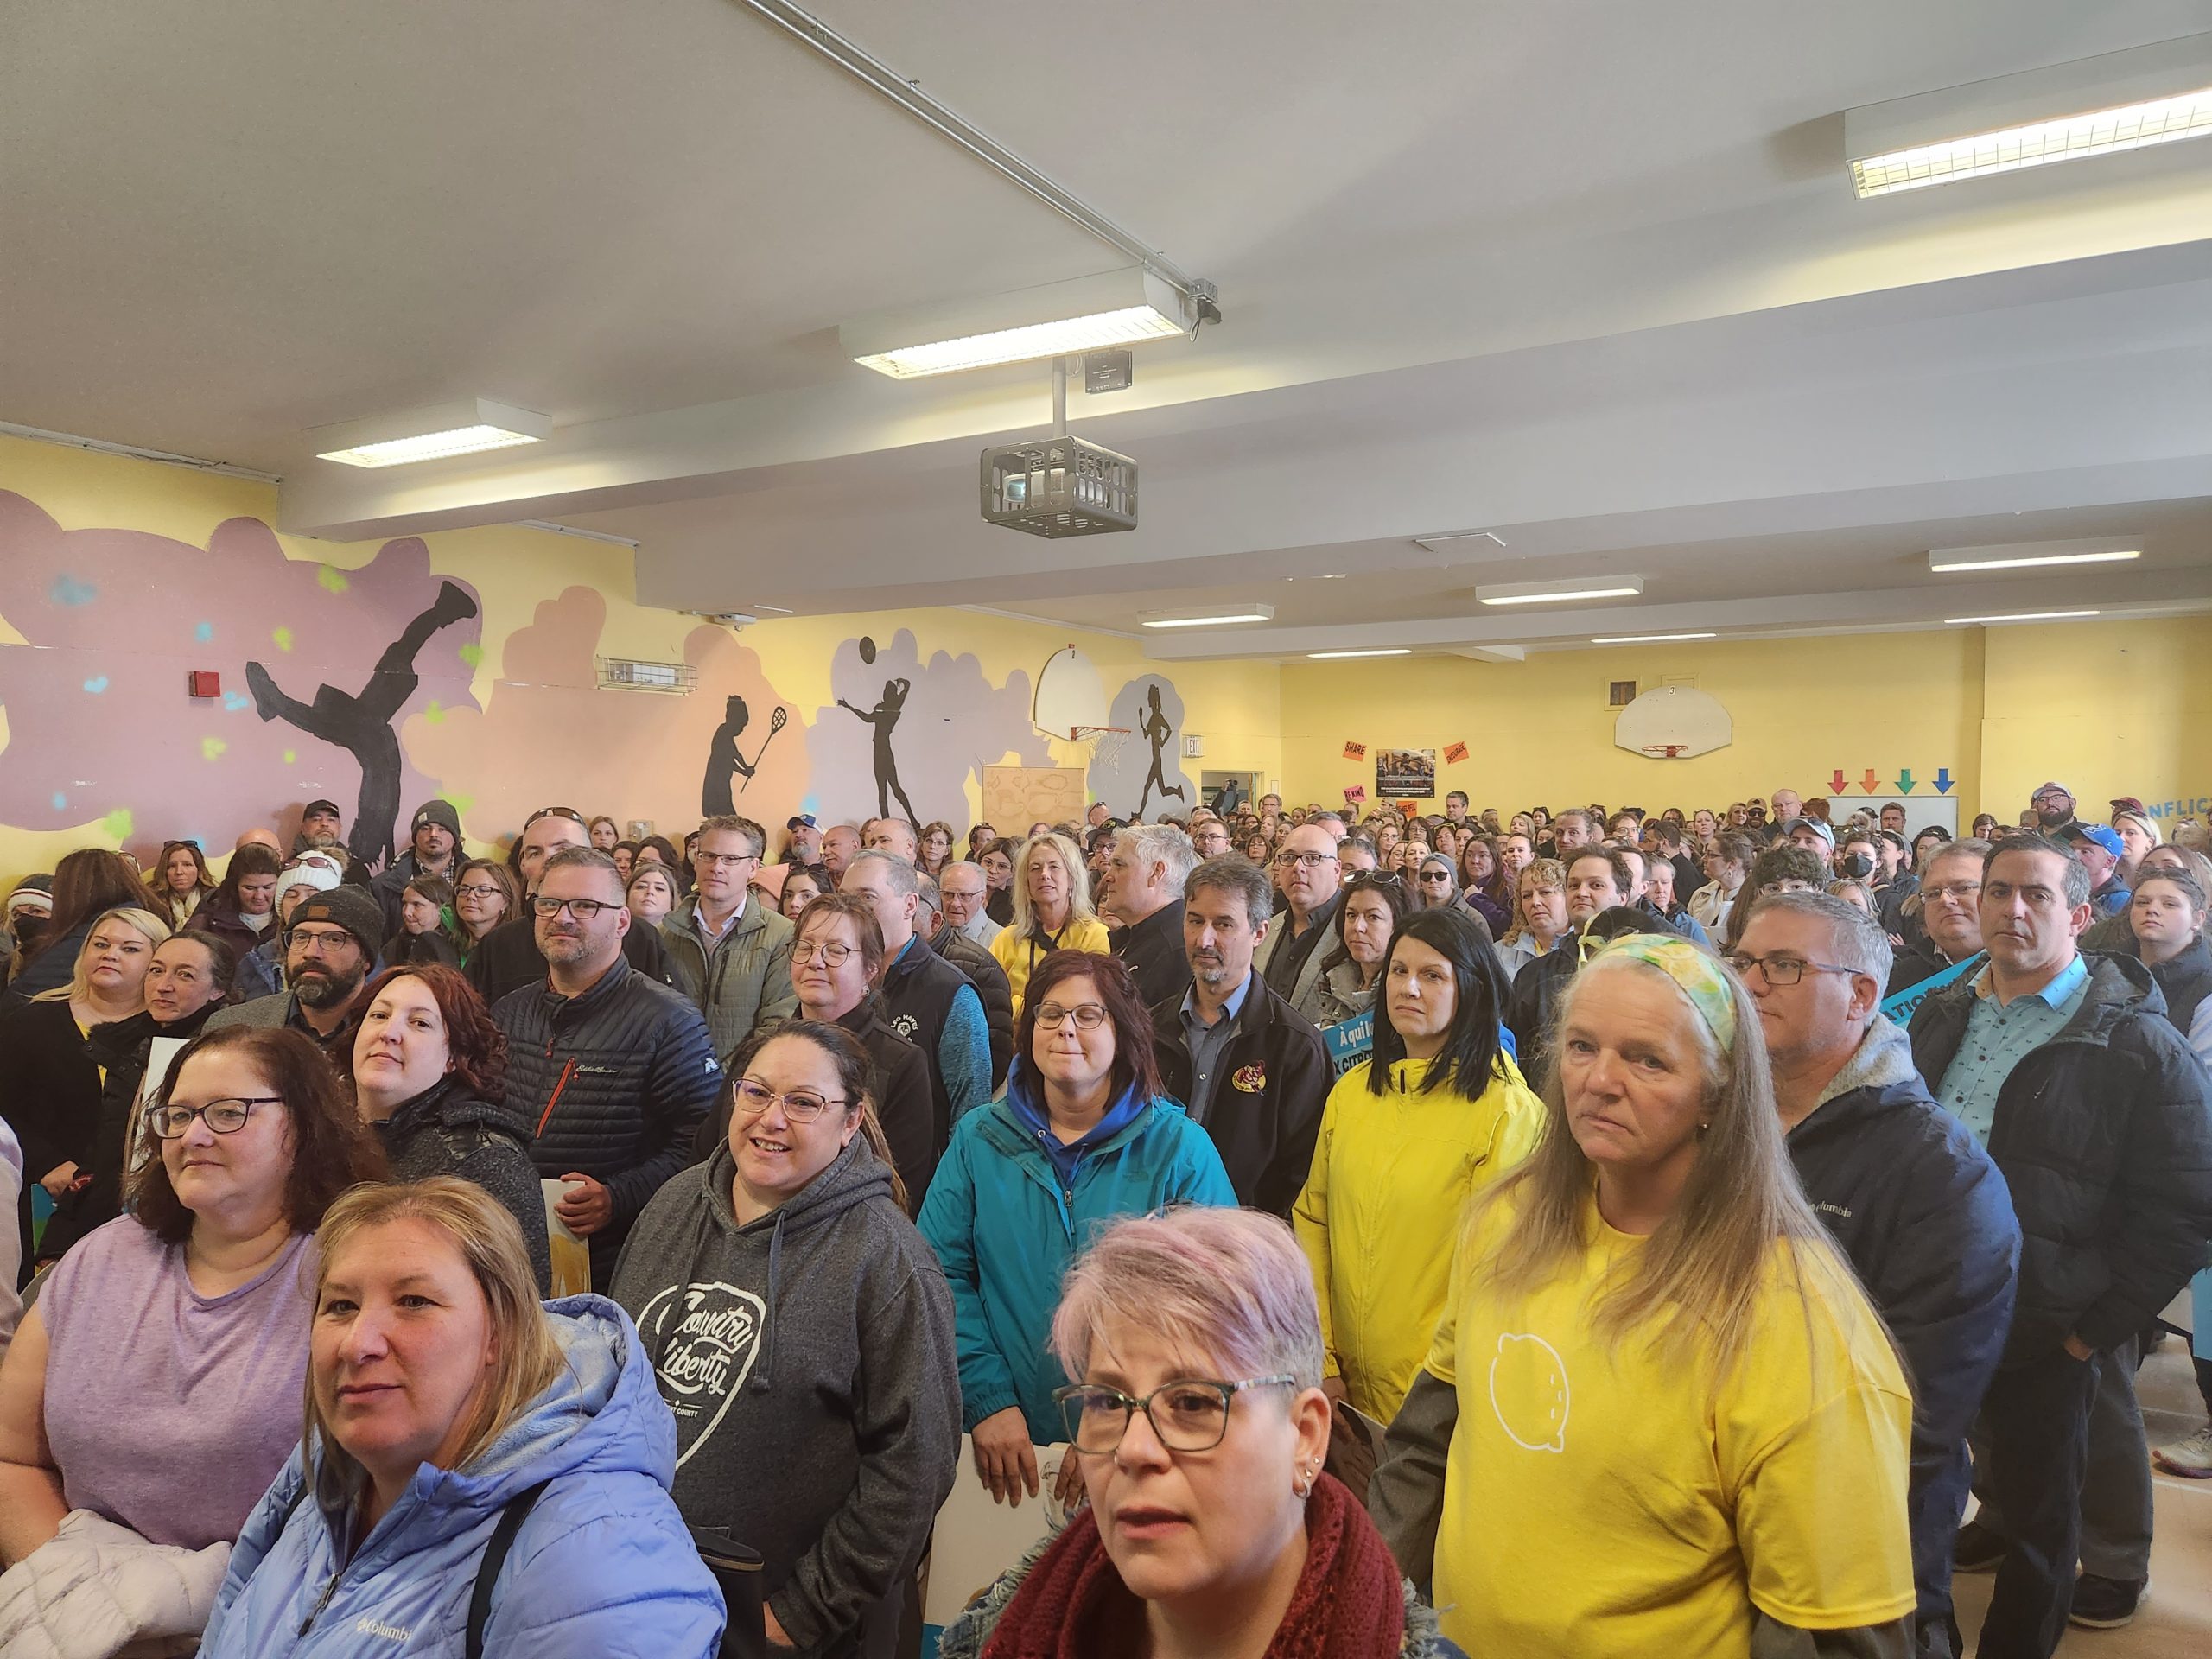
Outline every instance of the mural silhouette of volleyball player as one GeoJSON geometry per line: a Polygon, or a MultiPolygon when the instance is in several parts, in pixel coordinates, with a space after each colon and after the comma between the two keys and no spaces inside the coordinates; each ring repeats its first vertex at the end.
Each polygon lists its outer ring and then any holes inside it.
{"type": "Polygon", "coordinates": [[[1162,710],[1160,684],[1156,681],[1148,687],[1147,706],[1137,728],[1151,746],[1151,764],[1134,818],[1141,823],[1155,784],[1163,800],[1171,795],[1179,800],[1187,800],[1186,790],[1180,785],[1168,785],[1162,768],[1165,750],[1173,735],[1173,728],[1162,710]]]}
{"type": "MultiPolygon", "coordinates": [[[[879,817],[889,817],[889,797],[895,794],[907,819],[918,826],[923,820],[912,804],[898,777],[896,759],[892,745],[892,734],[903,711],[912,685],[905,677],[895,677],[886,682],[880,700],[873,709],[864,711],[839,697],[837,704],[873,728],[873,763],[879,798],[879,817]]],[[[872,647],[863,656],[873,658],[872,647]]]]}
{"type": "Polygon", "coordinates": [[[421,648],[439,629],[478,615],[478,605],[464,588],[448,580],[435,602],[409,623],[398,639],[382,653],[366,683],[358,694],[346,694],[327,684],[320,685],[310,702],[303,703],[280,690],[262,663],[248,661],[245,674],[262,721],[283,720],[308,734],[349,751],[359,762],[362,778],[349,847],[353,856],[375,868],[389,862],[395,854],[394,834],[400,801],[402,754],[392,721],[421,683],[413,661],[421,648]]]}

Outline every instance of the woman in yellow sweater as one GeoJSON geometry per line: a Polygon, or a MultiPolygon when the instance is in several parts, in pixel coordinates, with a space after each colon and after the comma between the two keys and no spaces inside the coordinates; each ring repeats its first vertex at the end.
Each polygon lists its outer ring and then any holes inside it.
{"type": "Polygon", "coordinates": [[[1031,969],[1056,949],[1069,949],[1110,955],[1109,931],[1096,917],[1090,900],[1083,857],[1072,841],[1058,833],[1043,833],[1024,842],[1016,855],[1011,886],[1014,900],[1014,921],[992,941],[991,952],[1008,977],[1015,1018],[1020,1017],[1031,969]]]}
{"type": "Polygon", "coordinates": [[[1471,914],[1454,907],[1408,913],[1393,935],[1379,974],[1372,1057],[1339,1078],[1327,1101],[1308,1182],[1293,1207],[1294,1227],[1314,1273],[1325,1354],[1325,1389],[1382,1423],[1391,1420],[1427,1353],[1446,1295],[1452,1241],[1469,1198],[1524,1158],[1539,1135],[1543,1109],[1502,1047],[1499,1020],[1506,988],[1493,951],[1471,914]]]}
{"type": "Polygon", "coordinates": [[[1432,1587],[1445,1634],[1471,1654],[1572,1654],[1581,1659],[1904,1655],[1914,1651],[1914,1593],[1906,1506],[1912,1402],[1885,1332],[1798,1189],[1777,1116],[1758,1016],[1745,994],[1711,956],[1681,938],[1633,934],[1611,942],[1570,981],[1561,1007],[1544,1139],[1527,1163],[1472,1210],[1452,1269],[1449,1302],[1370,1489],[1376,1519],[1408,1576],[1432,1587]]]}

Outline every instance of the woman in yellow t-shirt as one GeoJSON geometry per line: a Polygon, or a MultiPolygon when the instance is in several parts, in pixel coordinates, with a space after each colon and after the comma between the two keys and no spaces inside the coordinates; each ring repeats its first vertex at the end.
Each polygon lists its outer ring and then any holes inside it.
{"type": "Polygon", "coordinates": [[[1505,989],[1495,955],[1471,913],[1453,907],[1411,912],[1398,922],[1376,978],[1373,1057],[1339,1078],[1328,1097],[1307,1182],[1293,1206],[1294,1230],[1313,1271],[1325,1357],[1324,1389],[1381,1423],[1390,1421],[1422,1363],[1446,1300],[1452,1240],[1470,1197],[1524,1158],[1541,1131],[1542,1107],[1503,1049],[1498,1022],[1505,989]]]}
{"type": "Polygon", "coordinates": [[[1013,922],[993,940],[991,953],[1008,977],[1014,1015],[1020,1017],[1030,971],[1045,957],[1058,948],[1111,954],[1109,931],[1097,918],[1090,897],[1083,857],[1069,836],[1046,832],[1025,842],[1016,855],[1011,887],[1014,900],[1013,922]]]}
{"type": "Polygon", "coordinates": [[[1613,942],[1580,970],[1563,998],[1545,1140],[1523,1166],[1470,1213],[1433,1344],[1395,1421],[1370,1494],[1378,1522],[1410,1577],[1432,1585],[1446,1634],[1473,1654],[1747,1659],[1751,1653],[1909,1653],[1915,1597],[1906,1510],[1911,1399],[1887,1335],[1798,1191],[1783,1147],[1758,1016],[1743,990],[1707,953],[1681,939],[1637,934],[1613,942]]]}

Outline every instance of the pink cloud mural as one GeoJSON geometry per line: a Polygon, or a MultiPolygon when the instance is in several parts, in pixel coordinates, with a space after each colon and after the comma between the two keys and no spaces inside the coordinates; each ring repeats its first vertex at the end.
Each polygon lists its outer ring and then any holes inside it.
{"type": "Polygon", "coordinates": [[[696,626],[685,637],[685,659],[697,673],[696,688],[686,696],[598,689],[594,659],[607,612],[602,595],[580,585],[538,605],[532,622],[507,638],[499,677],[482,709],[416,716],[402,730],[408,751],[418,765],[445,780],[471,834],[487,839],[518,829],[530,811],[550,804],[654,822],[659,831],[678,839],[708,810],[735,810],[767,826],[772,847],[805,792],[809,775],[808,733],[770,683],[758,655],[719,626],[696,626]]]}
{"type": "Polygon", "coordinates": [[[0,823],[29,830],[62,828],[103,817],[118,838],[137,841],[188,835],[219,851],[249,827],[289,827],[306,800],[328,795],[347,813],[354,853],[374,862],[389,852],[401,810],[437,791],[433,780],[410,765],[395,734],[410,717],[474,709],[469,683],[480,647],[477,597],[464,585],[434,577],[421,539],[395,539],[354,571],[289,558],[267,524],[243,517],[217,525],[205,549],[149,533],[100,528],[66,531],[26,497],[0,490],[0,613],[27,643],[0,649],[0,699],[10,728],[0,777],[0,823]],[[194,670],[219,675],[221,696],[192,698],[186,678],[194,670]]]}
{"type": "Polygon", "coordinates": [[[923,664],[914,634],[903,628],[885,645],[866,637],[841,643],[833,659],[831,677],[836,702],[818,711],[810,735],[819,809],[831,818],[891,815],[911,817],[918,825],[939,818],[960,827],[969,820],[964,785],[1011,751],[1026,765],[1051,765],[1050,747],[1030,722],[1030,677],[1016,671],[1002,688],[991,685],[976,655],[936,652],[923,664]]]}

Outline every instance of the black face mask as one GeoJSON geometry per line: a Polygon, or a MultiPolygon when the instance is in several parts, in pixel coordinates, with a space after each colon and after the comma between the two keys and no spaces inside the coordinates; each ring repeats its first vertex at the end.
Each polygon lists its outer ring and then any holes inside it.
{"type": "Polygon", "coordinates": [[[1866,854],[1853,854],[1845,859],[1842,865],[1843,874],[1847,877],[1856,879],[1865,878],[1872,873],[1874,861],[1866,854]]]}
{"type": "Polygon", "coordinates": [[[50,921],[49,917],[26,911],[13,920],[12,930],[19,947],[29,947],[37,943],[47,932],[50,921]]]}

